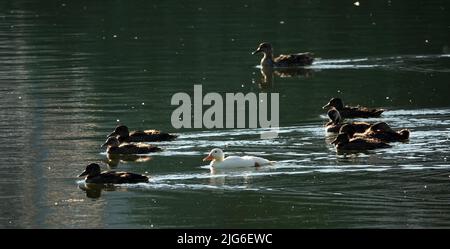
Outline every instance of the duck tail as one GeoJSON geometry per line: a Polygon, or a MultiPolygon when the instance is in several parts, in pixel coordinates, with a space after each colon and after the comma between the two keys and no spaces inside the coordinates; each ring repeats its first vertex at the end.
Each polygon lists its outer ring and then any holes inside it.
{"type": "Polygon", "coordinates": [[[269,165],[274,165],[276,162],[277,161],[269,161],[269,165]]]}

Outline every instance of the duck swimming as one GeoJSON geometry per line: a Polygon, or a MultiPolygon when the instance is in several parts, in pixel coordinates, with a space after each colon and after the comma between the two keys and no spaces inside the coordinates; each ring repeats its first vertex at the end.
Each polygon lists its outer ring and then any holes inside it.
{"type": "Polygon", "coordinates": [[[234,156],[224,157],[224,153],[220,148],[216,148],[211,150],[209,154],[202,161],[211,161],[210,166],[212,168],[219,168],[221,169],[226,168],[249,167],[256,167],[273,164],[273,162],[266,159],[260,157],[250,156],[244,156],[240,157],[238,156],[234,156]]]}
{"type": "Polygon", "coordinates": [[[339,111],[335,108],[331,108],[327,113],[328,117],[329,117],[330,121],[325,124],[325,128],[327,132],[336,133],[340,132],[343,126],[351,126],[354,131],[356,132],[360,132],[360,133],[364,132],[371,127],[371,124],[366,122],[353,122],[345,124],[342,123],[342,118],[339,111]]]}
{"type": "Polygon", "coordinates": [[[379,117],[384,110],[382,109],[371,109],[364,107],[356,106],[358,107],[344,106],[343,101],[339,98],[333,98],[322,108],[325,109],[331,107],[333,107],[339,111],[342,118],[364,118],[375,117],[379,117]]]}
{"type": "Polygon", "coordinates": [[[128,127],[124,125],[121,125],[116,127],[114,131],[106,137],[118,136],[119,141],[120,143],[129,142],[150,142],[165,141],[169,141],[174,139],[178,136],[167,133],[162,132],[158,130],[131,131],[133,132],[130,133],[128,127]]]}
{"type": "Polygon", "coordinates": [[[119,140],[115,137],[109,137],[106,141],[101,147],[107,147],[106,153],[111,154],[148,154],[148,153],[161,151],[161,148],[151,145],[140,143],[136,144],[128,143],[124,143],[120,144],[119,140]]]}
{"type": "Polygon", "coordinates": [[[358,150],[370,150],[380,148],[387,148],[391,147],[390,145],[380,141],[376,139],[355,138],[349,139],[348,135],[344,133],[340,133],[334,141],[331,143],[335,145],[335,146],[338,151],[347,150],[357,151],[358,150]]]}
{"type": "Polygon", "coordinates": [[[116,184],[133,183],[148,182],[149,178],[146,176],[138,174],[126,172],[117,172],[115,171],[101,172],[99,164],[92,163],[88,165],[87,164],[86,168],[78,177],[86,176],[85,181],[86,183],[109,184],[116,184]]]}
{"type": "Polygon", "coordinates": [[[368,138],[377,139],[383,142],[400,142],[405,141],[409,139],[410,131],[406,129],[403,129],[397,132],[392,129],[387,123],[383,122],[379,122],[374,124],[365,132],[361,133],[355,130],[351,127],[345,125],[340,128],[340,133],[346,133],[350,137],[361,137],[368,138]]]}
{"type": "Polygon", "coordinates": [[[302,53],[293,54],[285,55],[282,54],[275,58],[273,56],[273,49],[271,44],[266,42],[262,42],[258,47],[252,54],[256,54],[262,52],[264,55],[260,63],[261,67],[279,68],[286,67],[298,67],[311,65],[314,59],[313,54],[308,52],[302,53]]]}

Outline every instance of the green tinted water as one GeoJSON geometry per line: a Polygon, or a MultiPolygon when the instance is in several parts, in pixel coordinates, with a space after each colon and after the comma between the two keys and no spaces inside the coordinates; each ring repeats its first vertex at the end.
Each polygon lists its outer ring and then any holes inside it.
{"type": "Polygon", "coordinates": [[[17,0],[0,2],[0,116],[1,120],[0,205],[0,227],[82,228],[86,227],[165,228],[191,227],[200,228],[300,228],[379,227],[384,228],[450,227],[449,167],[450,101],[448,97],[450,73],[449,36],[449,3],[445,1],[362,1],[358,8],[350,1],[234,1],[230,3],[215,1],[201,1],[152,3],[148,1],[53,1],[41,2],[17,0]],[[193,84],[203,84],[203,92],[272,92],[280,94],[280,134],[276,140],[261,140],[257,129],[233,130],[184,129],[174,130],[169,118],[175,107],[170,105],[172,94],[179,92],[193,93],[193,84]],[[326,117],[321,107],[334,95],[350,103],[388,108],[381,119],[395,128],[408,128],[413,132],[408,143],[394,144],[394,148],[359,154],[337,155],[322,127],[326,117]],[[158,143],[165,151],[139,162],[108,161],[100,146],[118,122],[127,124],[131,129],[160,129],[180,134],[177,141],[158,143]],[[152,174],[153,178],[149,184],[86,192],[77,176],[89,162],[107,161],[112,169],[152,174]],[[277,54],[310,51],[321,59],[307,70],[281,76],[277,74],[263,76],[257,66],[261,57],[250,54],[261,41],[271,41],[277,54]],[[210,173],[201,160],[212,147],[223,147],[228,154],[241,155],[245,154],[258,155],[278,162],[274,167],[259,170],[210,173]]]}

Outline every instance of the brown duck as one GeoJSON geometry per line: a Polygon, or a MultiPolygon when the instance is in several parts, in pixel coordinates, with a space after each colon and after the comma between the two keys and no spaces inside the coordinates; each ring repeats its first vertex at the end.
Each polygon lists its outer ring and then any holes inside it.
{"type": "Polygon", "coordinates": [[[261,67],[281,68],[284,67],[298,67],[311,65],[314,59],[313,54],[308,52],[302,53],[293,54],[285,55],[282,54],[275,58],[273,56],[273,49],[271,44],[266,42],[262,42],[258,47],[252,54],[256,54],[262,52],[264,55],[260,63],[261,67]]]}
{"type": "Polygon", "coordinates": [[[407,129],[403,129],[399,131],[394,131],[387,123],[383,122],[380,122],[373,124],[367,131],[361,134],[357,132],[349,131],[345,131],[353,136],[354,136],[355,132],[359,136],[378,139],[384,142],[403,142],[409,139],[409,137],[410,131],[407,129]]]}
{"type": "Polygon", "coordinates": [[[120,144],[119,140],[115,137],[109,137],[106,141],[101,147],[107,147],[106,153],[111,154],[147,154],[149,153],[161,151],[162,150],[158,147],[152,145],[140,143],[135,144],[129,143],[124,143],[120,144]]]}
{"type": "Polygon", "coordinates": [[[371,109],[364,107],[356,106],[358,107],[344,106],[343,101],[339,98],[333,98],[322,108],[324,109],[332,107],[336,108],[339,111],[342,118],[364,118],[375,117],[379,117],[384,110],[382,109],[371,109]]]}
{"type": "Polygon", "coordinates": [[[124,125],[121,125],[116,127],[114,131],[110,134],[107,137],[118,136],[119,141],[120,143],[129,142],[150,142],[165,141],[169,141],[174,139],[178,136],[156,130],[152,130],[136,131],[129,132],[129,131],[128,127],[124,125]]]}
{"type": "Polygon", "coordinates": [[[133,183],[148,182],[149,178],[146,176],[138,174],[126,172],[107,171],[101,172],[99,164],[93,163],[87,165],[86,168],[78,177],[82,177],[85,176],[85,183],[110,184],[116,184],[133,183]]]}
{"type": "Polygon", "coordinates": [[[338,110],[334,108],[332,108],[327,112],[328,118],[329,116],[330,121],[325,124],[325,128],[327,132],[336,133],[340,131],[342,126],[351,126],[355,132],[364,132],[368,129],[370,128],[371,124],[366,122],[354,122],[343,124],[342,122],[342,118],[338,110]]]}
{"type": "Polygon", "coordinates": [[[347,150],[355,151],[360,150],[369,150],[381,148],[387,148],[391,147],[390,145],[380,141],[376,139],[356,138],[349,139],[348,135],[344,133],[340,133],[334,141],[331,143],[335,145],[335,146],[338,151],[347,150]]]}

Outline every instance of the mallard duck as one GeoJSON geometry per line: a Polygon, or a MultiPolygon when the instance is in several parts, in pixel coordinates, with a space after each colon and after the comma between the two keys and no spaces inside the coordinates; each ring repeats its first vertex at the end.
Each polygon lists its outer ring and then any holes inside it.
{"type": "Polygon", "coordinates": [[[106,153],[111,154],[146,154],[148,153],[161,151],[162,150],[158,147],[152,145],[140,143],[135,144],[129,143],[124,143],[120,144],[119,140],[115,137],[109,137],[104,144],[102,144],[101,148],[107,147],[106,153]]]}
{"type": "Polygon", "coordinates": [[[251,167],[257,167],[266,165],[273,164],[273,162],[266,159],[260,157],[250,156],[230,156],[225,158],[224,153],[221,149],[217,148],[211,150],[209,154],[202,161],[211,161],[210,166],[212,168],[222,169],[225,168],[251,167]]]}
{"type": "Polygon", "coordinates": [[[121,125],[116,127],[114,131],[106,137],[118,136],[119,141],[120,143],[137,142],[150,142],[165,141],[169,141],[174,139],[178,136],[167,133],[162,132],[158,130],[133,131],[130,134],[128,127],[124,125],[121,125]]]}
{"type": "Polygon", "coordinates": [[[358,107],[344,106],[343,101],[339,98],[333,98],[322,108],[325,109],[331,107],[335,108],[339,111],[342,118],[364,118],[375,117],[379,117],[384,110],[382,109],[371,109],[364,107],[356,106],[358,107]]]}
{"type": "Polygon", "coordinates": [[[385,142],[394,142],[405,141],[409,139],[410,131],[407,129],[403,129],[399,131],[398,132],[392,129],[387,123],[383,122],[378,122],[371,126],[369,130],[362,134],[362,135],[366,137],[375,138],[385,142]]]}
{"type": "Polygon", "coordinates": [[[339,111],[335,108],[331,108],[327,113],[328,117],[329,117],[330,121],[325,124],[325,128],[327,132],[336,133],[340,131],[344,125],[349,126],[351,126],[355,132],[364,132],[371,127],[371,124],[366,122],[354,122],[343,124],[342,122],[342,118],[339,111]]]}
{"type": "Polygon", "coordinates": [[[380,148],[386,148],[391,147],[390,145],[380,141],[376,139],[372,139],[368,138],[369,139],[361,138],[354,138],[350,139],[347,134],[343,133],[340,133],[332,143],[333,144],[334,144],[337,150],[370,150],[380,148]]]}
{"type": "Polygon", "coordinates": [[[133,183],[148,182],[149,178],[146,176],[138,174],[126,172],[117,172],[115,171],[101,172],[99,164],[92,163],[88,165],[87,164],[86,168],[78,177],[86,176],[85,181],[86,183],[109,184],[116,184],[133,183]]]}
{"type": "Polygon", "coordinates": [[[262,42],[258,47],[252,54],[256,54],[262,52],[264,55],[260,63],[261,67],[274,67],[272,68],[281,67],[299,67],[304,66],[311,65],[314,59],[313,54],[308,52],[302,53],[293,54],[285,55],[282,54],[275,58],[273,56],[273,49],[271,44],[266,42],[262,42]]]}

